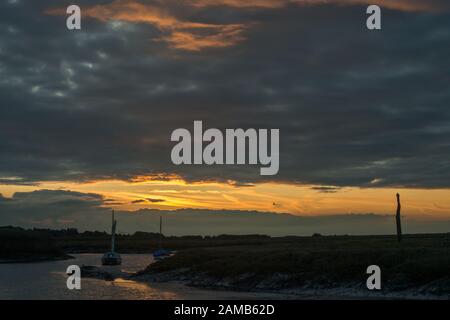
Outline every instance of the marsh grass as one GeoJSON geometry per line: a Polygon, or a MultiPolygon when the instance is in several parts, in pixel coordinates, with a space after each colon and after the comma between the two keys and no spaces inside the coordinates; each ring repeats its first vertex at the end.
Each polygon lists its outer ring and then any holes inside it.
{"type": "Polygon", "coordinates": [[[399,244],[394,236],[287,238],[275,239],[264,244],[187,249],[179,252],[173,257],[149,266],[145,272],[154,274],[175,270],[188,270],[187,273],[193,275],[203,274],[221,281],[225,279],[244,279],[250,286],[277,274],[284,275],[288,281],[279,286],[300,286],[306,283],[313,283],[333,286],[351,283],[365,283],[368,276],[366,272],[367,267],[374,264],[380,266],[385,284],[393,288],[404,289],[409,287],[423,285],[450,276],[450,238],[448,234],[441,235],[425,235],[405,236],[403,243],[399,244]]]}

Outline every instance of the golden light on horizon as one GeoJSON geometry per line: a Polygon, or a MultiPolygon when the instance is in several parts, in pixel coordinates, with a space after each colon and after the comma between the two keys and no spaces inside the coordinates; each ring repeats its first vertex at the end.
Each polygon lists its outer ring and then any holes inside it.
{"type": "Polygon", "coordinates": [[[404,206],[405,215],[420,216],[437,219],[450,217],[450,190],[444,189],[371,188],[362,188],[350,187],[342,188],[307,185],[296,185],[284,183],[262,183],[251,186],[239,187],[232,183],[214,182],[207,182],[189,183],[175,176],[168,179],[156,180],[152,177],[141,177],[132,182],[117,180],[105,180],[79,183],[73,182],[42,182],[38,186],[0,185],[0,193],[6,197],[12,197],[15,192],[29,192],[42,189],[75,191],[85,193],[93,193],[102,195],[105,201],[103,206],[128,211],[133,211],[146,208],[169,210],[186,208],[218,210],[222,209],[233,210],[247,210],[266,211],[299,215],[321,215],[359,213],[392,214],[395,209],[395,193],[400,192],[404,206]]]}

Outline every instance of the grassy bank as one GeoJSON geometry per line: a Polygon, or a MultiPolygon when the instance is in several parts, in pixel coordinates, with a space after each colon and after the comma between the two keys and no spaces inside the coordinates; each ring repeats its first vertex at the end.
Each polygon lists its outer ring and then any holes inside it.
{"type": "Polygon", "coordinates": [[[392,291],[420,289],[438,294],[450,294],[450,234],[424,235],[405,236],[403,243],[399,245],[394,237],[386,236],[358,237],[320,237],[298,238],[279,238],[267,243],[209,248],[199,248],[182,250],[173,257],[151,265],[142,273],[168,280],[187,280],[193,285],[213,287],[228,287],[241,290],[264,289],[276,290],[291,288],[332,288],[346,286],[364,286],[367,278],[366,267],[374,264],[380,266],[382,271],[383,287],[392,291]]]}

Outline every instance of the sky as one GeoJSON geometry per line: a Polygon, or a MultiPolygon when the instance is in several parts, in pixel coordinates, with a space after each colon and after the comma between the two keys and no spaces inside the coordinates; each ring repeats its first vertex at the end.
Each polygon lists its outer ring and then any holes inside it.
{"type": "Polygon", "coordinates": [[[106,229],[111,208],[120,213],[119,226],[126,232],[154,230],[158,215],[167,216],[168,233],[265,233],[277,235],[322,233],[377,234],[396,232],[391,218],[395,211],[395,193],[400,193],[407,232],[450,232],[450,2],[443,0],[420,1],[416,0],[186,0],[100,0],[58,1],[5,0],[0,3],[0,206],[0,224],[59,228],[106,229]],[[204,128],[280,128],[280,170],[276,176],[260,176],[259,165],[176,166],[171,161],[171,132],[180,127],[192,131],[194,120],[202,120],[204,128]],[[376,3],[382,8],[382,30],[371,31],[366,28],[366,7],[376,3]],[[78,3],[82,12],[82,30],[69,31],[66,27],[66,6],[78,3]]]}

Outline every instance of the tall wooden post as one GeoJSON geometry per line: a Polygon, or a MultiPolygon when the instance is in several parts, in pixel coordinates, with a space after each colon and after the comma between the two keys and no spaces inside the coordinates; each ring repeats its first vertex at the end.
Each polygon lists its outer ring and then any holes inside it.
{"type": "Polygon", "coordinates": [[[397,236],[398,242],[400,242],[402,241],[402,237],[401,220],[401,214],[400,216],[401,210],[400,196],[397,192],[396,198],[397,196],[397,207],[396,218],[397,236]]]}

